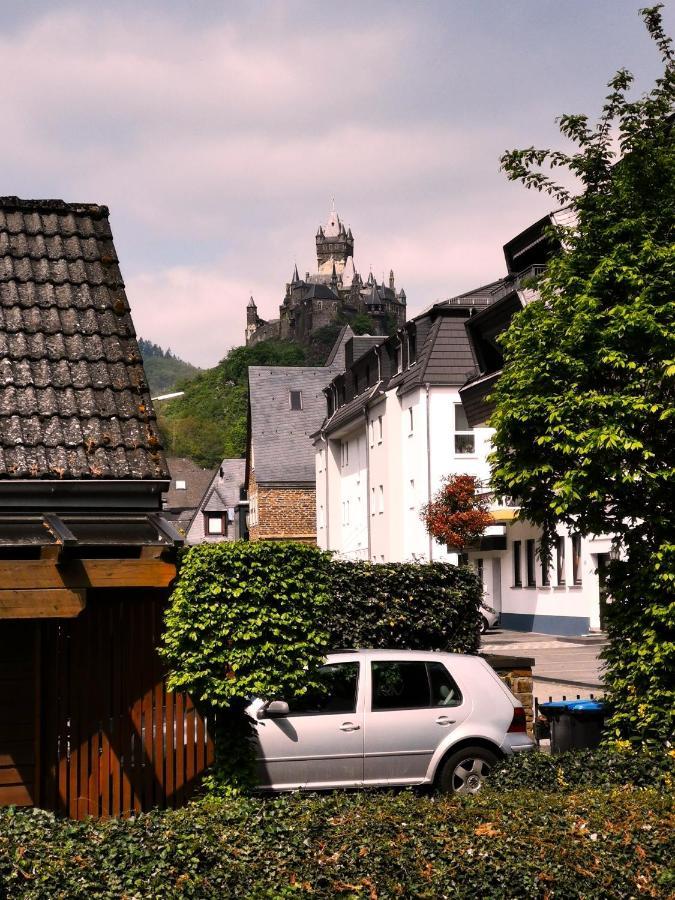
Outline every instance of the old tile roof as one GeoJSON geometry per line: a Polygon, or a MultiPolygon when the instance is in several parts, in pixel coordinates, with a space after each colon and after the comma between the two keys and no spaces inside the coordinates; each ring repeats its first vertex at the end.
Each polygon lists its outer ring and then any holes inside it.
{"type": "Polygon", "coordinates": [[[240,500],[240,490],[245,483],[246,459],[223,459],[217,471],[200,507],[204,512],[222,512],[235,506],[240,500]]]}
{"type": "Polygon", "coordinates": [[[187,509],[193,512],[201,503],[206,492],[217,474],[217,469],[201,467],[191,459],[182,457],[167,457],[167,462],[170,473],[171,481],[169,489],[165,495],[164,506],[167,511],[175,511],[187,509]],[[176,485],[179,480],[185,482],[185,489],[178,489],[176,485]]]}
{"type": "Polygon", "coordinates": [[[109,225],[107,207],[91,204],[68,204],[58,200],[21,200],[15,197],[0,198],[0,479],[165,479],[169,477],[109,225]]]}

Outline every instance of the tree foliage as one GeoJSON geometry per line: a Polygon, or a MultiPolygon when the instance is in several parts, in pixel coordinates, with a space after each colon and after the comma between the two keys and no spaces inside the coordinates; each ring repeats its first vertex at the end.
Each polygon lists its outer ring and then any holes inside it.
{"type": "Polygon", "coordinates": [[[499,492],[519,497],[521,515],[543,527],[543,555],[548,555],[558,521],[584,534],[612,534],[621,548],[623,560],[610,563],[607,680],[615,712],[612,722],[616,733],[644,741],[672,737],[675,658],[675,442],[673,433],[675,362],[675,68],[670,38],[663,31],[660,6],[642,10],[643,19],[661,55],[664,72],[647,95],[629,99],[633,77],[623,69],[612,78],[599,121],[593,126],[586,115],[563,115],[559,121],[561,133],[577,146],[575,152],[527,149],[510,151],[501,158],[506,175],[571,206],[577,224],[555,231],[565,250],[553,260],[539,285],[541,297],[516,316],[503,339],[506,365],[495,390],[493,481],[499,492]],[[557,167],[577,177],[581,191],[573,197],[551,177],[557,167]]]}
{"type": "Polygon", "coordinates": [[[478,540],[484,533],[486,528],[493,523],[487,501],[476,494],[476,478],[468,475],[453,475],[443,479],[442,486],[432,499],[422,508],[421,515],[427,530],[434,538],[452,548],[460,550],[478,540]]]}
{"type": "Polygon", "coordinates": [[[214,467],[224,458],[240,458],[245,454],[246,441],[248,390],[247,374],[248,366],[264,365],[283,366],[299,366],[305,364],[305,353],[299,345],[290,342],[271,340],[252,345],[233,348],[218,365],[201,373],[187,382],[181,383],[177,386],[185,392],[183,396],[162,404],[157,410],[159,423],[166,451],[173,455],[190,457],[202,466],[214,467]]]}

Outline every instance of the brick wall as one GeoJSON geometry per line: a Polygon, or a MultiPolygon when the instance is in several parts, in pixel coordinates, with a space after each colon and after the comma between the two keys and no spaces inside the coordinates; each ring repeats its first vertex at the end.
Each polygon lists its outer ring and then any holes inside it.
{"type": "Polygon", "coordinates": [[[279,487],[267,487],[258,485],[252,472],[249,481],[248,493],[250,506],[257,506],[257,523],[249,526],[250,540],[280,540],[285,539],[316,543],[316,495],[315,488],[279,487]]]}

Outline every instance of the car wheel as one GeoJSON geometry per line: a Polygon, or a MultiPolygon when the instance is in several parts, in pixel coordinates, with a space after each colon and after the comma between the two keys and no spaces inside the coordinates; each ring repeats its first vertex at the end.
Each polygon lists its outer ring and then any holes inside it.
{"type": "Polygon", "coordinates": [[[450,755],[443,764],[438,779],[438,786],[443,793],[474,794],[480,790],[486,778],[498,760],[497,754],[482,747],[473,747],[469,746],[450,755]]]}
{"type": "Polygon", "coordinates": [[[489,627],[489,625],[488,621],[486,617],[481,615],[481,626],[480,630],[482,634],[486,633],[489,627]]]}

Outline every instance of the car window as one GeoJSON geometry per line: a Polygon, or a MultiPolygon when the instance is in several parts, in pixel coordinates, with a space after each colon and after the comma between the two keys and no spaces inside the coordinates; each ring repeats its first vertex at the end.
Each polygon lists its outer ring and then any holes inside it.
{"type": "Polygon", "coordinates": [[[321,666],[314,679],[319,683],[319,688],[312,688],[303,696],[288,700],[290,715],[332,714],[347,714],[356,712],[359,662],[344,662],[321,666]]]}
{"type": "Polygon", "coordinates": [[[462,701],[461,694],[456,684],[442,663],[436,662],[428,663],[416,661],[383,661],[371,663],[372,685],[372,694],[371,707],[372,711],[398,709],[425,708],[444,706],[458,706],[462,701]]]}
{"type": "Polygon", "coordinates": [[[435,707],[440,706],[457,706],[461,704],[462,698],[460,690],[443,664],[439,662],[427,663],[431,694],[431,705],[435,707]]]}
{"type": "Polygon", "coordinates": [[[412,662],[385,661],[387,662],[372,662],[372,710],[379,710],[424,707],[430,707],[430,691],[425,662],[412,662]]]}

